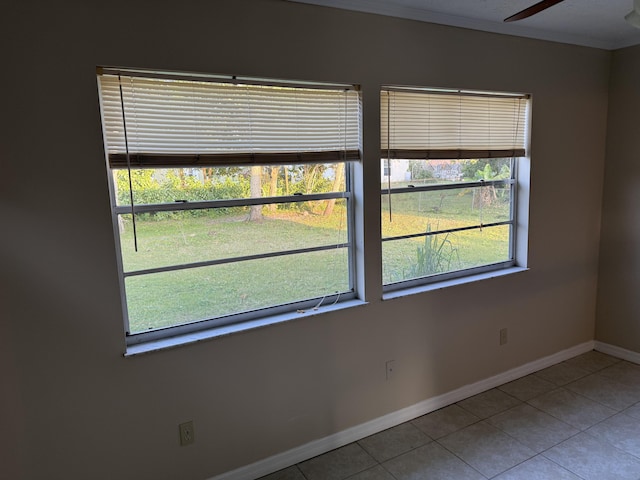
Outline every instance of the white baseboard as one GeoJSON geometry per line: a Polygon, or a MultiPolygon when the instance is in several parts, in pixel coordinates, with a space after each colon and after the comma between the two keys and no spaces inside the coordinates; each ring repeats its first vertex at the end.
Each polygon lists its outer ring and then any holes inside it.
{"type": "MultiPolygon", "coordinates": [[[[413,405],[320,439],[308,443],[273,456],[208,479],[210,480],[252,480],[295,464],[413,419],[503,384],[512,381],[583,353],[593,350],[597,342],[589,341],[515,368],[491,377],[423,401],[413,405]]],[[[630,354],[634,354],[640,361],[640,354],[626,351],[630,354]]],[[[611,354],[623,358],[620,354],[611,354]]]]}
{"type": "Polygon", "coordinates": [[[633,351],[628,350],[614,345],[608,344],[603,342],[595,341],[594,349],[602,353],[608,354],[621,359],[626,360],[633,363],[640,364],[640,353],[633,351]]]}

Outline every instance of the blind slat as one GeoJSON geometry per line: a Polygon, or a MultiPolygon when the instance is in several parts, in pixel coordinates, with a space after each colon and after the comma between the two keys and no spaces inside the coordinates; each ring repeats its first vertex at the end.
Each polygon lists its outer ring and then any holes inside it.
{"type": "Polygon", "coordinates": [[[169,166],[172,160],[177,165],[189,165],[190,159],[209,157],[209,162],[229,164],[230,159],[236,156],[242,161],[247,158],[273,159],[277,164],[277,154],[308,154],[296,158],[307,158],[311,161],[342,161],[338,158],[359,159],[360,139],[360,103],[358,90],[289,87],[280,86],[233,84],[161,78],[153,78],[104,74],[99,76],[106,145],[112,167],[121,168],[122,158],[128,147],[130,156],[146,166],[169,166]],[[125,112],[127,131],[127,143],[124,134],[122,104],[125,112]],[[120,84],[122,88],[122,102],[120,96],[120,84]]]}
{"type": "Polygon", "coordinates": [[[466,92],[461,94],[389,90],[381,90],[381,148],[383,157],[402,158],[492,158],[511,152],[521,156],[526,154],[526,125],[528,102],[524,96],[505,96],[473,95],[466,92]]]}

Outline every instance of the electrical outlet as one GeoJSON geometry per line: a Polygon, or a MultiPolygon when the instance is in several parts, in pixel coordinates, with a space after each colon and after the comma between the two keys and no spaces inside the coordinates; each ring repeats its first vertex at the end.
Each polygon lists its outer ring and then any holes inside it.
{"type": "Polygon", "coordinates": [[[390,360],[385,363],[386,368],[386,380],[390,380],[394,377],[395,373],[395,360],[390,360]]]}
{"type": "Polygon", "coordinates": [[[193,421],[189,421],[179,425],[179,431],[180,445],[184,446],[192,444],[195,440],[194,433],[194,428],[193,421]]]}
{"type": "Polygon", "coordinates": [[[508,329],[506,328],[502,328],[499,333],[499,345],[504,345],[507,343],[508,339],[508,329]]]}

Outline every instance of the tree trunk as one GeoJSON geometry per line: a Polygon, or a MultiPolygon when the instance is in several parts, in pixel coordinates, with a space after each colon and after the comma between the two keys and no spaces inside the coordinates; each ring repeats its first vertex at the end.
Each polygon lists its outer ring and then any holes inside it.
{"type": "MultiPolygon", "coordinates": [[[[269,196],[273,197],[277,196],[277,183],[279,171],[280,167],[275,166],[271,168],[270,177],[270,183],[269,196]]],[[[271,212],[275,212],[277,208],[277,204],[272,204],[268,207],[271,212]]]]}
{"type": "MultiPolygon", "coordinates": [[[[334,180],[332,188],[333,192],[342,190],[342,186],[345,168],[345,163],[338,163],[336,167],[334,180]]],[[[333,212],[336,200],[337,199],[331,199],[327,201],[323,216],[330,216],[333,212]]]]}
{"type": "Polygon", "coordinates": [[[285,188],[285,195],[288,196],[290,195],[289,182],[289,172],[286,166],[284,167],[283,168],[284,172],[285,188]]]}
{"type": "Polygon", "coordinates": [[[305,191],[308,194],[313,192],[313,187],[314,187],[318,170],[318,165],[314,165],[310,166],[305,166],[303,176],[304,177],[305,191]]]}
{"type": "Polygon", "coordinates": [[[495,189],[492,185],[488,187],[477,187],[474,189],[473,200],[473,208],[481,208],[485,206],[490,206],[497,197],[495,189]]]}
{"type": "MultiPolygon", "coordinates": [[[[250,192],[251,198],[258,198],[262,196],[262,166],[252,166],[250,172],[250,192]]],[[[249,221],[261,221],[263,218],[261,205],[255,205],[250,207],[249,221]]]]}

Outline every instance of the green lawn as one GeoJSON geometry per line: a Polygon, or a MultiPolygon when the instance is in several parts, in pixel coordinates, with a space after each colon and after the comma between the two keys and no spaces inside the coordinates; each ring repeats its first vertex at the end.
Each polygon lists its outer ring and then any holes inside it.
{"type": "MultiPolygon", "coordinates": [[[[334,248],[329,250],[259,259],[167,272],[131,276],[125,279],[130,328],[133,333],[272,306],[342,292],[349,291],[348,253],[346,248],[334,248]]],[[[247,222],[247,213],[236,212],[222,216],[191,216],[187,213],[172,218],[157,220],[149,219],[137,222],[138,253],[134,251],[134,244],[131,223],[125,222],[124,232],[120,235],[125,273],[157,267],[258,254],[314,246],[325,246],[347,242],[345,204],[337,202],[332,216],[325,216],[310,208],[299,211],[270,211],[264,208],[264,220],[260,222],[247,222]]]]}
{"type": "MultiPolygon", "coordinates": [[[[349,290],[348,253],[346,247],[323,251],[259,259],[167,272],[131,276],[125,279],[130,326],[132,333],[269,307],[349,290]]],[[[324,217],[322,203],[304,205],[297,210],[263,210],[264,220],[260,222],[247,222],[247,212],[237,209],[222,215],[194,216],[188,212],[161,219],[146,218],[137,220],[138,253],[134,251],[131,220],[125,220],[121,241],[124,270],[128,272],[172,265],[266,253],[290,249],[346,243],[346,215],[343,201],[338,201],[332,215],[324,217]]],[[[389,221],[387,199],[383,197],[383,237],[450,228],[479,222],[480,210],[473,207],[473,192],[462,189],[448,190],[443,198],[439,192],[394,195],[392,222],[389,221]]],[[[509,251],[509,227],[504,226],[430,237],[432,249],[442,247],[437,263],[448,271],[507,260],[509,251]]],[[[419,249],[425,247],[425,237],[383,242],[383,274],[385,283],[413,278],[419,270],[419,249]]],[[[499,197],[492,205],[482,209],[483,223],[509,219],[508,198],[499,197]]]]}
{"type": "MultiPolygon", "coordinates": [[[[427,275],[448,272],[509,260],[509,226],[500,226],[475,230],[383,242],[383,282],[387,284],[427,275]]],[[[509,190],[491,192],[490,201],[480,202],[477,197],[480,191],[468,188],[458,188],[449,190],[430,192],[415,192],[391,195],[391,218],[389,214],[389,197],[382,195],[382,236],[387,238],[449,229],[509,220],[510,216],[509,190]]]]}

